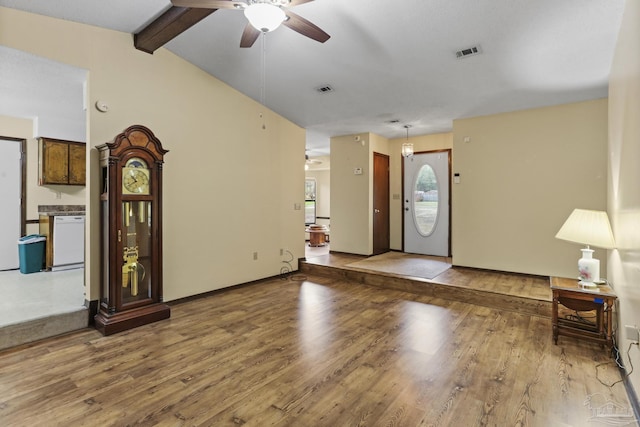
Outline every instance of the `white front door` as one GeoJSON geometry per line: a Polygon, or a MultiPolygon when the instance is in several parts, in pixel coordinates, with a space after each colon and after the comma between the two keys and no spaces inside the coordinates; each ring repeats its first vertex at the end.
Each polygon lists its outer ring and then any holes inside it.
{"type": "Polygon", "coordinates": [[[17,242],[20,237],[21,225],[21,164],[20,141],[0,139],[0,200],[2,204],[0,211],[0,270],[19,269],[18,247],[17,242]]]}
{"type": "Polygon", "coordinates": [[[420,153],[404,159],[404,252],[438,256],[450,256],[449,244],[450,238],[450,204],[449,200],[450,186],[449,158],[450,150],[434,152],[420,153]]]}

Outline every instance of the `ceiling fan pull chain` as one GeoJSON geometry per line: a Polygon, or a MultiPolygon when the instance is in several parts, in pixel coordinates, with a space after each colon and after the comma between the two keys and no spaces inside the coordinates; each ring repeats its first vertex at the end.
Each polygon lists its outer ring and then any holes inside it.
{"type": "MultiPolygon", "coordinates": [[[[261,86],[260,101],[263,107],[266,107],[266,100],[265,102],[266,94],[266,36],[267,32],[262,32],[262,38],[261,36],[262,41],[261,62],[261,86]]],[[[261,116],[263,119],[262,129],[266,129],[266,125],[265,123],[263,114],[261,112],[261,116]]]]}

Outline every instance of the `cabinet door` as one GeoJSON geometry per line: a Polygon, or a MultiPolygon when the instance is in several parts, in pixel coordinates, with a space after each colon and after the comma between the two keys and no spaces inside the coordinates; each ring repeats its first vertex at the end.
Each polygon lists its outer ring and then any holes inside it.
{"type": "Polygon", "coordinates": [[[68,184],[75,185],[85,185],[86,165],[85,144],[69,144],[69,167],[68,184]]]}
{"type": "Polygon", "coordinates": [[[42,184],[68,184],[68,165],[69,153],[68,144],[61,142],[44,140],[41,147],[43,160],[42,169],[42,184]]]}

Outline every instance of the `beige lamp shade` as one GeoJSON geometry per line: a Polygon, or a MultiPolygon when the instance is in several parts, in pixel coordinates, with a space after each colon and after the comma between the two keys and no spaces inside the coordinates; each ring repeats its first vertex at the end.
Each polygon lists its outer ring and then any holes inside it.
{"type": "Polygon", "coordinates": [[[606,212],[593,210],[575,209],[568,218],[556,235],[556,238],[572,242],[579,243],[602,248],[611,249],[615,248],[615,242],[609,220],[606,212]]]}

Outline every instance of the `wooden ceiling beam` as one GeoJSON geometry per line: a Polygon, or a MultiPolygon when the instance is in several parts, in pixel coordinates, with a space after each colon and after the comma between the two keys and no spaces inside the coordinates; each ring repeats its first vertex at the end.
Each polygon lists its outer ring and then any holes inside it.
{"type": "Polygon", "coordinates": [[[134,45],[136,49],[152,54],[156,50],[218,9],[177,7],[173,6],[139,32],[134,35],[134,45]]]}

